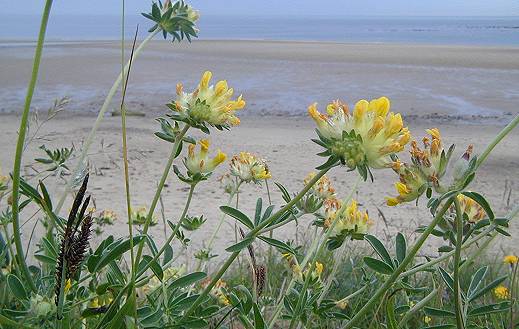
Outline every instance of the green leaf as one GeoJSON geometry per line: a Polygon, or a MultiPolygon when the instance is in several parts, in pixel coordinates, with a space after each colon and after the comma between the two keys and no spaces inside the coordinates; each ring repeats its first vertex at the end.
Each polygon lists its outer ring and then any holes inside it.
{"type": "Polygon", "coordinates": [[[372,269],[373,270],[379,273],[389,275],[393,273],[393,268],[384,262],[380,260],[370,257],[364,257],[363,259],[366,265],[372,269]]]}
{"type": "Polygon", "coordinates": [[[235,244],[227,248],[226,249],[227,252],[237,252],[249,246],[254,240],[253,236],[248,238],[246,238],[235,244]]]}
{"type": "Polygon", "coordinates": [[[495,304],[485,305],[475,308],[468,312],[469,316],[484,316],[490,314],[509,311],[512,304],[508,301],[504,301],[506,302],[497,303],[495,304]]]}
{"type": "Polygon", "coordinates": [[[7,281],[9,288],[13,294],[17,299],[27,299],[28,297],[27,293],[22,283],[19,279],[18,277],[13,274],[9,274],[7,278],[7,281]]]}
{"type": "Polygon", "coordinates": [[[430,307],[424,307],[424,312],[426,315],[438,317],[455,317],[455,313],[447,310],[430,307]]]}
{"type": "Polygon", "coordinates": [[[485,211],[490,219],[491,221],[495,218],[494,214],[489,204],[485,198],[480,194],[476,192],[463,191],[462,194],[472,199],[480,205],[485,211]]]}
{"type": "Polygon", "coordinates": [[[368,242],[385,263],[392,268],[394,265],[391,257],[389,253],[380,240],[374,236],[372,235],[365,235],[364,239],[368,241],[368,242]]]}
{"type": "Polygon", "coordinates": [[[295,255],[295,251],[287,244],[279,240],[262,236],[259,236],[258,238],[271,245],[286,253],[291,253],[289,254],[295,255]]]}
{"type": "MultiPolygon", "coordinates": [[[[125,253],[130,250],[130,239],[129,239],[115,241],[104,249],[99,257],[93,261],[88,263],[88,268],[91,273],[97,272],[111,262],[119,258],[125,253]]],[[[143,240],[147,236],[141,235],[133,237],[133,243],[134,247],[143,240]]]]}
{"type": "Polygon", "coordinates": [[[454,281],[450,274],[446,272],[443,268],[439,267],[439,271],[442,278],[451,292],[454,292],[454,288],[453,290],[454,285],[454,281]]]}
{"type": "Polygon", "coordinates": [[[173,256],[173,250],[170,244],[168,244],[165,249],[162,263],[164,265],[168,263],[168,262],[172,260],[173,256]]]}
{"type": "Polygon", "coordinates": [[[194,272],[189,274],[188,274],[179,278],[175,280],[169,285],[168,289],[174,289],[186,287],[191,285],[203,279],[207,276],[207,274],[203,272],[194,272]]]}
{"type": "Polygon", "coordinates": [[[472,297],[469,298],[469,302],[471,302],[478,298],[482,296],[499,285],[500,284],[505,280],[506,280],[508,276],[505,275],[493,281],[489,284],[483,288],[473,293],[472,297]]]}
{"type": "Polygon", "coordinates": [[[142,257],[141,264],[139,267],[143,268],[143,267],[148,265],[149,263],[149,267],[153,272],[157,278],[161,281],[163,280],[163,271],[161,267],[156,261],[152,259],[154,258],[148,255],[146,255],[142,257]]]}
{"type": "Polygon", "coordinates": [[[261,220],[262,206],[262,198],[258,198],[256,204],[255,213],[254,222],[255,220],[255,225],[257,225],[259,224],[261,220]]]}
{"type": "Polygon", "coordinates": [[[472,276],[470,284],[468,289],[468,293],[467,294],[469,299],[470,299],[472,295],[476,292],[480,285],[482,281],[486,275],[488,271],[488,266],[484,266],[477,270],[475,274],[472,276]]]}
{"type": "Polygon", "coordinates": [[[394,299],[394,294],[390,296],[389,296],[386,303],[387,323],[387,328],[390,329],[399,329],[398,323],[396,320],[395,314],[394,299]]]}
{"type": "Polygon", "coordinates": [[[234,218],[250,229],[253,230],[254,226],[253,222],[244,214],[240,211],[234,208],[227,206],[221,206],[220,209],[222,212],[234,218]]]}
{"type": "Polygon", "coordinates": [[[254,314],[254,328],[257,329],[264,329],[265,327],[265,323],[262,315],[256,303],[255,302],[253,306],[254,314]]]}
{"type": "Polygon", "coordinates": [[[406,240],[403,234],[399,232],[396,237],[396,256],[399,263],[400,264],[401,264],[406,256],[406,252],[407,248],[406,240]]]}

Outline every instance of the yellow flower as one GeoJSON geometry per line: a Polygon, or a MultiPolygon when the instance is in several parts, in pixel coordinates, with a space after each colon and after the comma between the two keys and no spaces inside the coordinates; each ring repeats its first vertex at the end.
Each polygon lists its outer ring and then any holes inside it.
{"type": "Polygon", "coordinates": [[[99,224],[100,223],[103,225],[112,225],[117,218],[117,216],[115,212],[111,210],[102,210],[98,217],[99,224]]]}
{"type": "Polygon", "coordinates": [[[519,257],[514,255],[508,255],[504,257],[503,262],[506,264],[514,265],[514,264],[518,263],[519,259],[519,257]]]}
{"type": "Polygon", "coordinates": [[[497,299],[508,299],[510,295],[509,294],[509,290],[505,286],[501,285],[494,289],[494,293],[497,299]]]}
{"type": "Polygon", "coordinates": [[[314,272],[317,277],[320,277],[324,269],[324,267],[322,263],[318,262],[316,262],[315,265],[314,272]]]}
{"type": "Polygon", "coordinates": [[[68,279],[66,282],[64,289],[64,293],[67,294],[70,290],[72,286],[71,279],[68,279]]]}
{"type": "Polygon", "coordinates": [[[390,102],[388,98],[383,97],[369,101],[361,100],[355,104],[353,113],[348,112],[347,105],[337,100],[327,106],[327,114],[318,113],[316,103],[312,104],[307,110],[316,123],[321,140],[327,147],[331,154],[339,157],[351,169],[358,167],[368,167],[376,169],[390,167],[392,162],[390,156],[403,150],[405,144],[409,142],[410,134],[407,128],[403,126],[402,115],[389,112],[390,102]]]}
{"type": "Polygon", "coordinates": [[[329,199],[324,202],[325,214],[325,227],[328,228],[333,226],[335,221],[338,221],[333,228],[334,232],[338,235],[344,231],[348,231],[362,234],[366,234],[371,226],[373,225],[373,221],[369,217],[367,211],[362,212],[358,209],[356,200],[352,200],[347,207],[343,205],[342,201],[335,199],[329,199]]]}
{"type": "Polygon", "coordinates": [[[188,147],[188,156],[184,162],[186,167],[191,174],[199,173],[204,174],[212,172],[218,165],[225,161],[226,155],[218,149],[217,154],[213,159],[209,159],[207,152],[210,144],[208,139],[203,139],[199,141],[200,149],[199,153],[195,154],[195,145],[191,144],[188,147]]]}
{"type": "Polygon", "coordinates": [[[244,109],[245,103],[241,95],[235,99],[232,98],[234,92],[232,88],[229,88],[225,80],[219,81],[214,85],[208,85],[213,74],[207,70],[203,75],[197,88],[193,93],[185,93],[181,83],[177,84],[176,90],[177,96],[175,101],[168,105],[173,110],[178,112],[180,119],[194,125],[206,123],[218,127],[227,127],[231,125],[237,125],[241,122],[235,114],[235,110],[244,109]]]}
{"type": "MultiPolygon", "coordinates": [[[[225,292],[227,285],[225,281],[221,279],[219,279],[210,291],[209,294],[216,298],[218,302],[226,306],[230,305],[230,301],[226,295],[225,292]]],[[[208,278],[201,283],[202,288],[205,288],[212,281],[208,278]]]]}
{"type": "MultiPolygon", "coordinates": [[[[485,217],[485,212],[483,208],[476,202],[472,199],[464,195],[460,194],[457,197],[459,202],[462,213],[467,215],[468,221],[470,223],[475,223],[479,221],[485,217]]],[[[451,207],[451,211],[455,211],[455,207],[451,207]]]]}
{"type": "Polygon", "coordinates": [[[431,138],[425,137],[422,140],[424,149],[421,149],[416,141],[411,141],[411,159],[414,164],[417,165],[427,178],[434,186],[438,186],[439,180],[443,175],[445,173],[446,165],[442,159],[443,150],[440,131],[436,128],[426,130],[428,134],[430,134],[431,138]]]}
{"type": "Polygon", "coordinates": [[[240,152],[239,154],[234,156],[231,160],[230,165],[230,171],[231,175],[237,177],[242,181],[247,183],[252,182],[257,183],[263,180],[269,179],[272,177],[266,161],[251,153],[247,152],[240,152]]]}
{"type": "Polygon", "coordinates": [[[431,323],[432,319],[431,317],[427,316],[425,316],[424,319],[425,324],[427,324],[431,323]]]}
{"type": "Polygon", "coordinates": [[[395,188],[398,194],[396,197],[386,197],[386,203],[390,206],[395,206],[401,203],[415,200],[425,191],[427,184],[426,180],[423,175],[417,167],[413,165],[402,164],[399,161],[394,163],[393,167],[399,176],[399,181],[395,183],[395,188]]]}
{"type": "MultiPolygon", "coordinates": [[[[330,199],[335,197],[335,190],[332,185],[330,179],[324,174],[317,182],[317,183],[313,185],[309,191],[309,193],[322,200],[330,199]]],[[[314,178],[316,174],[315,172],[310,172],[304,180],[304,184],[306,185],[314,178]]]]}
{"type": "Polygon", "coordinates": [[[342,310],[346,309],[346,308],[348,305],[348,301],[346,300],[339,300],[341,301],[337,301],[336,304],[337,307],[342,310]]]}

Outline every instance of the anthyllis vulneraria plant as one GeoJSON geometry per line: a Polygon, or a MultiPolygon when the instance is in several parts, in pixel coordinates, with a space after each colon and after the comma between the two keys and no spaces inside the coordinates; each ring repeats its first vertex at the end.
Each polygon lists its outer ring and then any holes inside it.
{"type": "MultiPolygon", "coordinates": [[[[207,244],[201,231],[214,223],[214,213],[207,213],[209,204],[192,210],[197,185],[212,179],[212,173],[227,160],[223,152],[209,152],[209,139],[187,135],[191,127],[208,134],[213,127],[222,131],[240,123],[237,115],[246,102],[223,80],[211,85],[211,72],[205,72],[193,92],[185,92],[183,84],[178,84],[166,117],[158,119],[162,130],[155,134],[172,145],[163,172],[149,207],[131,209],[129,170],[125,170],[128,234],[117,230],[118,238],[99,231],[98,241],[89,241],[93,226],[118,224],[114,212],[104,211],[94,217],[86,190],[88,177],[84,162],[99,123],[123,77],[128,78],[129,66],[149,40],[159,32],[176,40],[197,36],[198,13],[183,1],[155,3],[147,17],[156,23],[149,35],[134,51],[127,66],[123,52],[121,74],[109,93],[57,205],[45,182],[68,168],[67,161],[73,158],[67,149],[44,150],[48,158],[38,162],[46,165],[47,175],[35,178],[22,174],[22,155],[26,146],[27,120],[37,76],[51,0],[47,0],[36,50],[35,61],[20,126],[13,172],[0,178],[0,328],[69,328],[75,326],[98,329],[122,327],[133,328],[346,328],[516,328],[518,258],[513,253],[503,258],[501,266],[487,266],[481,254],[501,236],[510,236],[509,225],[519,208],[505,215],[497,214],[482,194],[468,189],[479,169],[499,142],[519,124],[519,115],[483,149],[470,146],[455,159],[455,146],[445,148],[438,128],[427,129],[427,137],[409,144],[410,161],[400,155],[412,139],[401,115],[390,112],[390,101],[385,97],[357,102],[351,111],[340,101],[331,102],[322,115],[314,103],[308,110],[317,125],[317,143],[325,149],[320,155],[329,159],[304,179],[304,186],[295,194],[276,181],[282,199],[272,198],[267,186],[273,176],[264,158],[249,152],[241,152],[229,160],[229,171],[220,182],[230,199],[221,209],[221,219],[207,244]],[[375,205],[354,200],[358,184],[370,177],[375,168],[397,173],[397,195],[386,200],[390,206],[416,201],[425,194],[427,211],[420,219],[412,245],[403,233],[390,233],[382,240],[369,233],[374,222],[365,210],[375,205]],[[361,175],[341,200],[327,173],[340,164],[361,175]],[[262,185],[267,189],[268,203],[258,196],[254,209],[240,208],[238,197],[241,183],[262,185]],[[187,194],[183,209],[171,209],[174,204],[162,192],[172,170],[183,185],[174,191],[187,194]],[[155,210],[161,200],[164,239],[156,239],[149,228],[157,222],[155,210]],[[78,181],[80,185],[67,219],[60,218],[61,208],[78,181]],[[226,215],[235,222],[236,235],[230,239],[218,231],[226,215]],[[302,226],[310,228],[302,235],[291,236],[290,225],[302,226]],[[212,247],[216,238],[232,240],[222,251],[212,247]],[[32,233],[27,240],[21,224],[33,222],[32,233]],[[425,243],[442,244],[437,250],[421,250],[425,243]],[[193,251],[192,241],[201,241],[205,249],[193,251]],[[25,254],[25,248],[34,251],[34,258],[25,254]],[[184,166],[173,165],[179,156],[184,166]],[[140,224],[134,235],[132,224],[140,224]]],[[[123,144],[124,161],[127,166],[127,144],[123,144]]]]}

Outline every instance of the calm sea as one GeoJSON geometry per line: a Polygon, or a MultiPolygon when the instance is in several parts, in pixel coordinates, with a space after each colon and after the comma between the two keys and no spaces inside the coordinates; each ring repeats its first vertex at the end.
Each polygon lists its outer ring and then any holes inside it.
{"type": "MultiPolygon", "coordinates": [[[[494,45],[519,46],[519,17],[348,17],[241,17],[205,16],[199,21],[200,39],[247,39],[333,41],[337,42],[402,43],[452,44],[467,45],[494,45]]],[[[120,17],[112,16],[52,16],[48,29],[48,39],[59,40],[95,40],[118,39],[120,35],[120,17]]],[[[34,40],[38,29],[39,17],[27,16],[0,16],[0,40],[34,40]]],[[[135,28],[139,23],[142,37],[152,24],[141,16],[127,16],[126,29],[130,38],[135,28]]]]}

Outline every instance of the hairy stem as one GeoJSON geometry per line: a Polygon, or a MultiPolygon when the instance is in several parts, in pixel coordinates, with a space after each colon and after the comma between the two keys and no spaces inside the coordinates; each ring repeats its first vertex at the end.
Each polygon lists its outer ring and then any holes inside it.
{"type": "Polygon", "coordinates": [[[451,197],[438,212],[432,221],[421,235],[413,247],[401,263],[384,283],[372,296],[368,301],[346,324],[343,328],[346,329],[350,329],[367,314],[370,309],[378,302],[385,293],[395,282],[399,277],[399,276],[412,261],[417,253],[443,216],[453,202],[451,197]]]}
{"type": "Polygon", "coordinates": [[[465,323],[463,311],[463,303],[461,294],[460,279],[460,274],[461,252],[463,240],[463,221],[461,208],[457,197],[454,197],[454,201],[456,212],[455,224],[456,226],[456,239],[454,259],[454,269],[453,274],[454,288],[455,308],[457,328],[460,329],[465,329],[465,323]]]}
{"type": "MultiPolygon", "coordinates": [[[[245,238],[254,238],[258,236],[262,229],[279,219],[284,213],[292,208],[308,191],[330,168],[319,171],[319,173],[315,175],[311,181],[289,202],[282,208],[247,234],[245,238]]],[[[191,314],[203,301],[217,282],[224,274],[238,256],[241,251],[237,251],[232,253],[218,271],[213,277],[212,281],[208,284],[204,290],[184,314],[180,321],[186,320],[191,314]]]]}
{"type": "MultiPolygon", "coordinates": [[[[167,178],[171,169],[174,160],[177,156],[178,150],[182,141],[182,140],[190,126],[186,124],[182,130],[177,135],[169,157],[161,178],[157,187],[154,197],[150,206],[143,229],[142,234],[146,235],[149,229],[154,211],[156,207],[167,178]]],[[[141,241],[139,245],[136,257],[134,264],[137,268],[139,262],[142,255],[144,245],[144,241],[141,241]]]]}
{"type": "Polygon", "coordinates": [[[28,87],[21,119],[20,124],[15,156],[13,172],[12,215],[13,234],[15,242],[17,261],[22,273],[29,287],[35,293],[37,289],[25,261],[24,252],[21,240],[21,235],[19,221],[19,211],[20,213],[19,202],[20,174],[23,151],[27,127],[29,113],[33,95],[37,80],[47,25],[53,0],[46,0],[41,22],[38,39],[35,51],[31,76],[28,87]]]}

